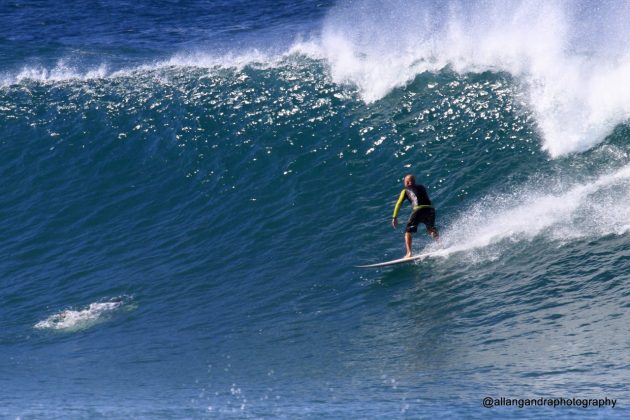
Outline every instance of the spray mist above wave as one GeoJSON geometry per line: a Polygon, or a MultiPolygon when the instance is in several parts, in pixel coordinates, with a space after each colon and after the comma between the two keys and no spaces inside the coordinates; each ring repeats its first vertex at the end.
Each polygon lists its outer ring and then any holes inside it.
{"type": "Polygon", "coordinates": [[[506,241],[511,242],[530,240],[542,235],[551,240],[563,242],[572,238],[597,237],[611,234],[620,235],[630,231],[630,204],[627,199],[630,194],[630,165],[626,165],[613,171],[594,178],[573,183],[560,182],[552,180],[530,182],[508,195],[489,196],[481,199],[474,205],[462,212],[462,216],[457,219],[444,230],[442,240],[444,248],[434,253],[439,256],[446,256],[456,252],[467,252],[485,249],[491,254],[500,254],[506,241]]]}
{"type": "Polygon", "coordinates": [[[522,84],[544,140],[544,148],[554,157],[573,152],[583,151],[602,141],[616,125],[630,117],[630,47],[625,40],[630,33],[630,2],[558,1],[483,1],[471,2],[452,0],[448,2],[424,1],[365,1],[339,5],[331,10],[322,30],[319,42],[299,44],[295,49],[324,57],[330,64],[333,79],[338,82],[349,82],[356,85],[367,102],[378,100],[394,88],[405,85],[421,72],[438,70],[447,66],[458,72],[506,71],[516,77],[522,84]]]}
{"type": "Polygon", "coordinates": [[[232,69],[240,71],[246,67],[254,67],[260,69],[274,68],[288,64],[296,55],[296,49],[292,48],[291,50],[280,54],[269,53],[257,49],[253,49],[232,53],[215,54],[204,52],[190,52],[176,54],[168,58],[128,67],[112,65],[104,62],[97,65],[85,65],[77,64],[75,59],[58,59],[54,66],[31,65],[25,66],[15,71],[5,71],[0,74],[0,87],[8,87],[26,82],[34,82],[47,84],[117,78],[122,77],[131,77],[154,72],[166,71],[176,69],[183,70],[194,68],[213,70],[232,69]]]}
{"type": "Polygon", "coordinates": [[[18,84],[24,81],[31,80],[48,83],[55,82],[61,82],[71,80],[87,80],[104,78],[112,74],[108,69],[106,65],[102,64],[86,70],[81,70],[66,64],[64,60],[59,60],[56,66],[51,68],[41,67],[43,66],[25,67],[13,75],[7,74],[0,76],[0,86],[8,86],[14,84],[18,84]]]}

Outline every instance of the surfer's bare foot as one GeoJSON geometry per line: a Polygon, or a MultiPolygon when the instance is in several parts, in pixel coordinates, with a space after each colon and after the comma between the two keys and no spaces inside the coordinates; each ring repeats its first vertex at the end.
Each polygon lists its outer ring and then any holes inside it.
{"type": "Polygon", "coordinates": [[[412,254],[410,253],[406,253],[408,254],[405,254],[404,258],[408,258],[412,257],[412,254]]]}

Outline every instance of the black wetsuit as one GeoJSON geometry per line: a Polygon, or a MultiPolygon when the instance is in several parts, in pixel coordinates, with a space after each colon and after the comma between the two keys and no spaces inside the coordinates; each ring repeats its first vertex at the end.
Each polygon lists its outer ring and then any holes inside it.
{"type": "Polygon", "coordinates": [[[409,200],[413,207],[413,211],[406,226],[405,232],[410,232],[412,233],[417,232],[418,223],[422,223],[426,225],[427,231],[435,230],[435,211],[429,198],[426,189],[423,185],[415,184],[402,190],[400,194],[394,210],[393,217],[396,218],[404,200],[409,200]]]}

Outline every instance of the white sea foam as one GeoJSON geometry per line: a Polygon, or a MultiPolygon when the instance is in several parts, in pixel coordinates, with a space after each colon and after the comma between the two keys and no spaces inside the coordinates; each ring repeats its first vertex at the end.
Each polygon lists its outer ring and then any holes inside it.
{"type": "Polygon", "coordinates": [[[122,308],[125,303],[123,299],[92,303],[86,307],[79,309],[67,309],[52,315],[34,325],[34,328],[39,329],[61,330],[71,332],[85,329],[104,321],[116,310],[122,308]]]}
{"type": "Polygon", "coordinates": [[[501,244],[533,239],[541,235],[552,240],[563,241],[583,237],[594,237],[609,234],[626,234],[630,228],[630,203],[627,199],[630,195],[630,164],[610,173],[585,181],[572,183],[569,187],[562,187],[560,182],[555,185],[550,181],[546,187],[552,192],[545,193],[540,181],[536,181],[533,185],[528,185],[509,195],[500,195],[483,198],[478,203],[462,212],[461,216],[443,231],[443,249],[435,254],[442,256],[464,251],[468,252],[498,246],[500,253],[501,244]]]}
{"type": "Polygon", "coordinates": [[[630,118],[630,46],[626,41],[630,31],[630,3],[609,1],[598,2],[547,0],[451,2],[406,1],[366,1],[340,4],[332,10],[324,25],[319,43],[306,45],[302,50],[308,52],[319,49],[315,54],[328,60],[335,81],[354,83],[367,103],[378,100],[394,88],[406,84],[420,72],[437,70],[448,65],[457,72],[505,71],[516,77],[522,84],[544,140],[544,147],[553,157],[585,150],[602,141],[614,126],[630,118]]]}

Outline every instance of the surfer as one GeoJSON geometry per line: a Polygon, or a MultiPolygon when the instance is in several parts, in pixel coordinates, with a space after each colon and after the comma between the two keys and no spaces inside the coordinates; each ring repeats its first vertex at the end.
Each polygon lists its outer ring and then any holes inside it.
{"type": "Polygon", "coordinates": [[[406,253],[405,258],[412,257],[412,233],[416,233],[419,222],[425,224],[427,232],[433,240],[439,240],[439,235],[435,225],[435,211],[429,198],[426,189],[423,185],[416,184],[414,175],[405,175],[403,183],[405,188],[401,192],[395,206],[393,214],[392,225],[395,229],[397,226],[397,216],[404,199],[409,200],[413,208],[413,210],[405,228],[405,239],[406,253]]]}

